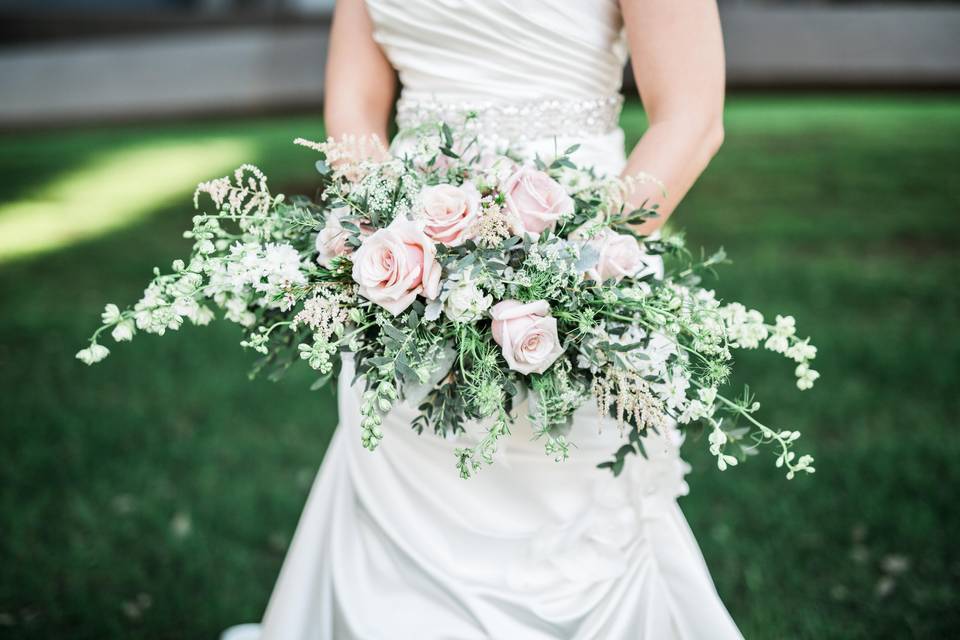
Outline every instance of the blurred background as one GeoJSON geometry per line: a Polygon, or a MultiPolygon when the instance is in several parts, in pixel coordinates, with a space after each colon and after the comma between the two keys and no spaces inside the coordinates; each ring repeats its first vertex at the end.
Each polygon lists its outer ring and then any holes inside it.
{"type": "MultiPolygon", "coordinates": [[[[270,175],[274,191],[313,193],[313,154],[290,144],[295,136],[322,137],[322,83],[331,0],[0,0],[0,425],[3,443],[0,470],[0,638],[215,638],[224,626],[259,619],[336,419],[332,390],[306,391],[313,377],[297,370],[278,384],[245,379],[252,356],[238,349],[241,334],[233,327],[188,328],[164,341],[142,337],[93,370],[74,360],[106,302],[135,302],[152,269],[184,254],[193,185],[252,160],[270,175]]],[[[793,372],[764,358],[742,357],[740,375],[760,396],[769,422],[804,431],[805,448],[817,454],[817,475],[788,482],[764,458],[720,474],[698,439],[686,443],[692,493],[681,501],[724,598],[747,638],[960,638],[960,513],[955,503],[960,483],[960,337],[957,332],[960,225],[960,2],[893,1],[721,0],[730,82],[726,145],[673,219],[694,246],[725,246],[735,262],[721,270],[716,290],[767,312],[791,313],[819,347],[820,386],[801,396],[791,391],[793,372]]],[[[642,107],[631,99],[621,122],[633,144],[646,127],[642,107]]]]}

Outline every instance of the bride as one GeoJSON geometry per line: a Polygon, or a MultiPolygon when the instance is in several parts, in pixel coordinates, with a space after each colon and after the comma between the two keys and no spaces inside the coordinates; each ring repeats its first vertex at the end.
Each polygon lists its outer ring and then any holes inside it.
{"type": "MultiPolygon", "coordinates": [[[[632,458],[619,478],[596,468],[622,436],[591,407],[578,411],[568,438],[578,445],[567,462],[556,463],[533,441],[522,404],[513,437],[500,446],[499,460],[468,481],[460,480],[454,467],[455,441],[417,434],[410,428],[416,410],[401,405],[385,419],[383,443],[373,455],[361,448],[358,397],[349,358],[339,379],[339,424],[305,508],[262,623],[232,628],[223,637],[269,640],[539,639],[740,638],[739,632],[720,601],[699,550],[675,499],[686,492],[677,432],[669,431],[646,438],[647,458],[632,458]]],[[[469,111],[478,113],[471,125],[485,144],[512,143],[532,158],[580,142],[575,161],[609,173],[650,174],[662,179],[669,197],[655,184],[635,193],[636,202],[658,200],[661,216],[639,227],[641,234],[655,233],[721,145],[724,69],[721,33],[713,0],[340,0],[334,14],[327,74],[325,120],[329,135],[386,135],[399,75],[402,90],[395,115],[400,131],[438,120],[461,123],[469,111]],[[619,125],[621,69],[629,52],[650,127],[627,158],[619,125]]]]}

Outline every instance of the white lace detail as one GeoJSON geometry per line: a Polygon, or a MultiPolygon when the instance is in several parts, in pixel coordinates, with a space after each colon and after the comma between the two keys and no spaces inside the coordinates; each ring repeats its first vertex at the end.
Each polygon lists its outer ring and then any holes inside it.
{"type": "Polygon", "coordinates": [[[396,121],[401,131],[443,121],[453,126],[462,126],[467,135],[475,135],[483,140],[516,144],[555,136],[582,137],[607,134],[617,128],[623,101],[622,95],[616,94],[607,97],[587,100],[568,100],[554,99],[514,103],[490,101],[485,102],[475,101],[453,102],[447,101],[415,100],[403,97],[398,101],[396,121]]]}

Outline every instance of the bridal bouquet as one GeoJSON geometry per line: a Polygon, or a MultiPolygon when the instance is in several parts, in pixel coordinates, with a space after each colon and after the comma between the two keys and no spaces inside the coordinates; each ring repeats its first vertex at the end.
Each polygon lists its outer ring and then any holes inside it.
{"type": "Polygon", "coordinates": [[[655,206],[629,207],[628,195],[644,177],[625,179],[601,176],[572,162],[573,147],[551,158],[523,161],[508,151],[492,153],[443,124],[414,133],[406,153],[389,156],[376,140],[295,141],[318,152],[319,190],[317,199],[270,194],[264,174],[244,164],[232,175],[199,185],[193,201],[198,212],[185,236],[194,242],[189,259],[174,261],[168,274],[157,269],[142,298],[130,309],[107,304],[98,330],[77,357],[89,365],[109,355],[100,338],[108,330],[116,342],[130,341],[138,331],[162,335],[188,321],[203,326],[219,315],[245,328],[242,346],[261,354],[251,375],[268,369],[273,377],[300,359],[319,374],[317,389],[339,371],[342,354],[352,352],[363,384],[361,442],[372,451],[385,436],[381,419],[399,401],[420,407],[413,428],[445,435],[461,432],[466,420],[483,420],[485,436],[456,450],[456,465],[465,479],[493,460],[498,440],[509,434],[518,398],[528,395],[530,418],[547,454],[561,461],[571,455],[566,430],[576,409],[591,401],[625,433],[624,444],[600,465],[618,475],[630,454],[643,454],[643,435],[675,421],[684,426],[701,425],[721,471],[769,444],[788,477],[813,470],[811,457],[793,452],[799,432],[768,427],[754,417],[759,405],[748,392],[731,397],[720,392],[730,376],[735,350],[764,348],[793,360],[799,389],[810,388],[819,375],[810,365],[817,348],[797,336],[793,317],[777,316],[773,324],[738,302],[722,302],[700,284],[702,274],[726,259],[722,252],[694,261],[678,234],[662,239],[638,238],[631,226],[657,214],[655,206]],[[665,256],[671,269],[659,274],[665,256]]]}

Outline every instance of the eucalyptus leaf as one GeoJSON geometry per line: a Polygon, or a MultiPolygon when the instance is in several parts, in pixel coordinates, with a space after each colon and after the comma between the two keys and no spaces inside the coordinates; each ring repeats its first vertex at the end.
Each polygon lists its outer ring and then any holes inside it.
{"type": "Polygon", "coordinates": [[[424,314],[424,320],[432,322],[437,320],[441,315],[443,307],[443,303],[438,299],[432,301],[426,306],[424,314]]]}
{"type": "Polygon", "coordinates": [[[389,323],[384,323],[382,326],[383,331],[389,336],[401,344],[405,342],[407,338],[406,334],[391,324],[389,323]]]}
{"type": "Polygon", "coordinates": [[[315,391],[320,389],[324,387],[329,383],[332,378],[332,374],[326,374],[315,381],[311,384],[310,389],[311,391],[315,391]]]}
{"type": "Polygon", "coordinates": [[[457,358],[457,351],[454,347],[452,342],[448,342],[444,346],[436,360],[436,366],[432,369],[427,381],[424,383],[411,384],[404,387],[404,392],[407,399],[411,404],[418,404],[447,376],[454,364],[457,358]]]}
{"type": "Polygon", "coordinates": [[[599,250],[590,244],[585,244],[580,249],[580,257],[575,266],[577,271],[584,272],[596,266],[599,260],[599,250]]]}

